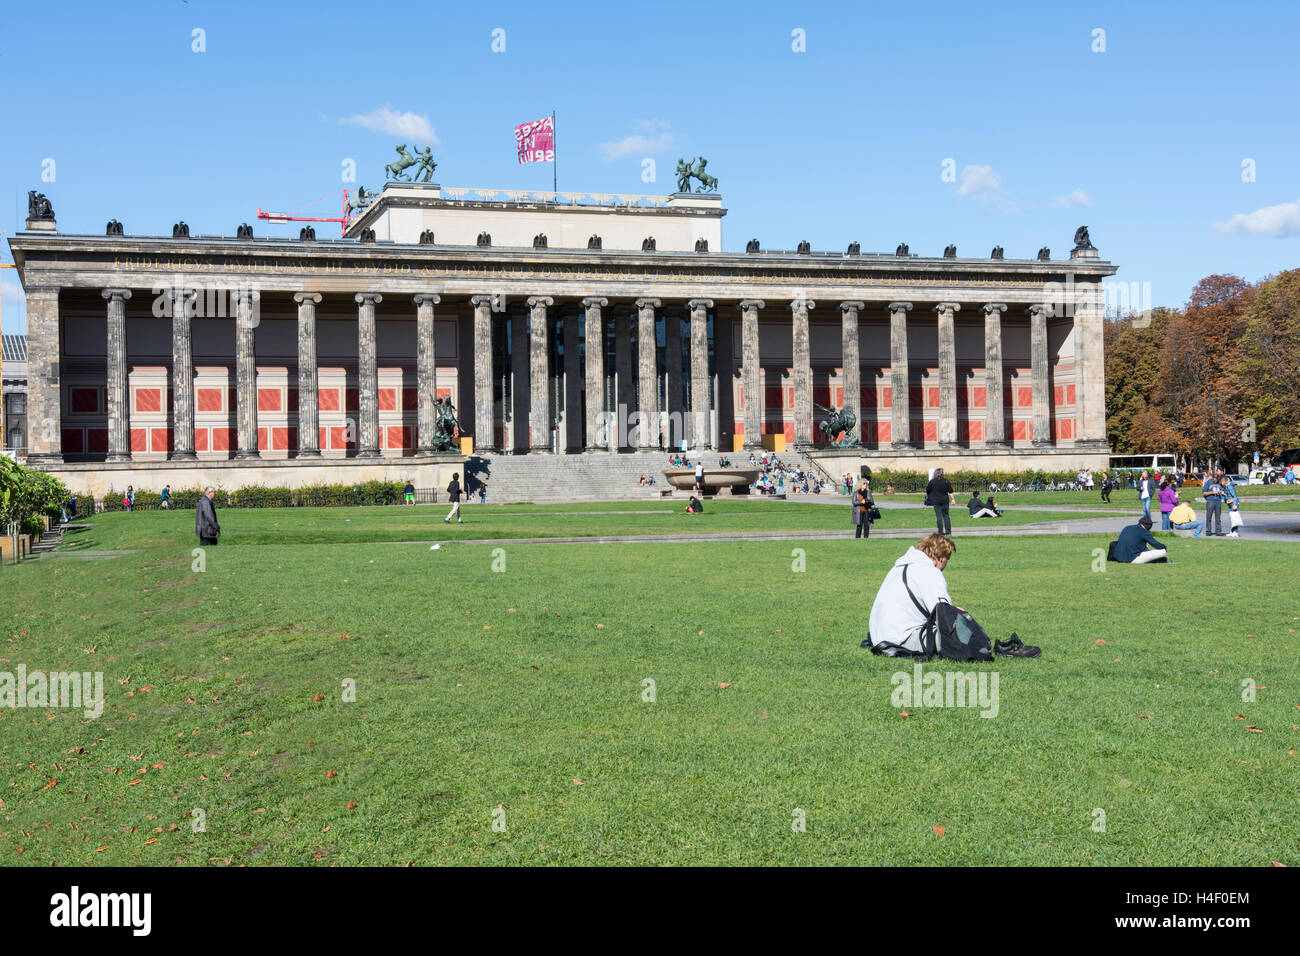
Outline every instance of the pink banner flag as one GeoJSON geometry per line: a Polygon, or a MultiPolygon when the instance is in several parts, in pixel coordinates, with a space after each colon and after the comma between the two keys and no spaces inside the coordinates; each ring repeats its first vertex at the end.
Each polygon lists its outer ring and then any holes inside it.
{"type": "Polygon", "coordinates": [[[542,119],[517,126],[515,130],[518,154],[518,162],[522,164],[536,162],[555,162],[554,139],[554,117],[548,116],[542,119]]]}

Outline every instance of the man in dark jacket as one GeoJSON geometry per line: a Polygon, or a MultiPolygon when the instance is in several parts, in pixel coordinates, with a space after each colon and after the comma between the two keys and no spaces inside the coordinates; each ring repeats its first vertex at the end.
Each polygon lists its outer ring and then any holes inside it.
{"type": "Polygon", "coordinates": [[[1151,519],[1144,516],[1136,524],[1125,527],[1121,532],[1115,548],[1115,561],[1138,564],[1156,562],[1167,562],[1167,551],[1150,532],[1152,525],[1151,519]]]}
{"type": "Polygon", "coordinates": [[[463,523],[460,514],[461,487],[459,481],[459,473],[454,473],[451,481],[447,487],[448,496],[452,506],[448,514],[443,521],[448,524],[454,515],[459,523],[463,523]]]}
{"type": "Polygon", "coordinates": [[[972,496],[968,503],[968,512],[972,518],[995,518],[1000,516],[996,510],[992,508],[984,501],[980,498],[978,490],[972,494],[972,496]]]}
{"type": "Polygon", "coordinates": [[[938,533],[951,536],[951,524],[949,512],[949,507],[954,493],[950,483],[944,476],[943,468],[937,468],[925,489],[925,504],[934,508],[938,533]]]}
{"type": "Polygon", "coordinates": [[[208,486],[198,501],[196,512],[196,534],[203,545],[217,545],[221,530],[217,519],[214,501],[215,495],[215,488],[208,486]]]}

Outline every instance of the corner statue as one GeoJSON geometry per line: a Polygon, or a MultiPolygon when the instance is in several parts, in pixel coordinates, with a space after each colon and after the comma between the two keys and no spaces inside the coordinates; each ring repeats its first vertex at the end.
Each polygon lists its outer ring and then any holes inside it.
{"type": "Polygon", "coordinates": [[[1087,226],[1081,226],[1076,231],[1074,238],[1074,248],[1076,251],[1081,250],[1094,250],[1095,248],[1091,243],[1087,226]]]}
{"type": "Polygon", "coordinates": [[[819,430],[826,441],[834,447],[841,448],[853,448],[860,447],[860,442],[853,434],[857,425],[855,414],[846,407],[838,411],[817,404],[816,408],[828,413],[827,418],[819,424],[819,430]],[[841,438],[836,439],[842,433],[841,438]]]}
{"type": "Polygon", "coordinates": [[[717,192],[718,179],[705,171],[707,164],[707,159],[701,157],[697,160],[693,159],[689,164],[684,158],[679,158],[676,171],[678,189],[679,193],[691,192],[690,185],[692,177],[700,183],[695,192],[717,192]]]}
{"type": "Polygon", "coordinates": [[[448,452],[454,449],[456,432],[461,429],[455,413],[455,408],[449,396],[445,398],[435,398],[434,406],[435,420],[435,429],[432,444],[433,449],[438,452],[448,452]]]}
{"type": "Polygon", "coordinates": [[[28,220],[54,220],[54,215],[51,203],[43,193],[31,190],[28,195],[29,203],[28,220]]]}
{"type": "Polygon", "coordinates": [[[429,183],[437,166],[431,155],[431,146],[427,146],[422,150],[415,150],[415,157],[418,162],[414,174],[414,182],[429,183]]]}

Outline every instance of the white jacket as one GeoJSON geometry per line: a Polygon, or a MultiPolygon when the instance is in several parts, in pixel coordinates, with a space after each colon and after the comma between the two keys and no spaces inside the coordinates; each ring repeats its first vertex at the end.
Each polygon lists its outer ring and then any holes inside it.
{"type": "Polygon", "coordinates": [[[873,645],[886,644],[899,644],[911,651],[921,652],[921,635],[927,620],[908,595],[908,586],[919,602],[930,612],[939,601],[952,604],[943,574],[927,555],[912,546],[895,564],[887,574],[878,592],[869,617],[869,634],[873,645]],[[907,567],[907,584],[903,580],[903,569],[907,567]]]}

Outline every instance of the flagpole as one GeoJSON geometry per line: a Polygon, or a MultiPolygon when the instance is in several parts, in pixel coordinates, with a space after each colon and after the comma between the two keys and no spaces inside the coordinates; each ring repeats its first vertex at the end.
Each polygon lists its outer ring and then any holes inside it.
{"type": "Polygon", "coordinates": [[[556,193],[555,201],[558,205],[558,177],[557,173],[558,163],[558,150],[557,150],[555,122],[556,113],[553,109],[552,117],[553,125],[552,137],[553,149],[553,192],[556,193]]]}

